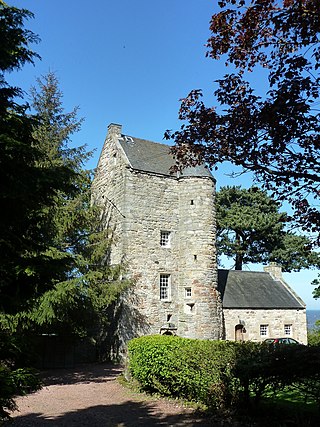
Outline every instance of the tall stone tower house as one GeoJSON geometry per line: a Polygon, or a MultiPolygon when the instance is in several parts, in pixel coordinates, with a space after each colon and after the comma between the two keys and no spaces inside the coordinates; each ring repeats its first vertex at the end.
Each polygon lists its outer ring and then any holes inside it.
{"type": "Polygon", "coordinates": [[[183,337],[210,339],[220,339],[222,335],[222,307],[220,295],[217,289],[217,273],[215,239],[215,209],[214,205],[215,181],[208,169],[203,166],[185,169],[181,175],[171,173],[171,167],[176,164],[168,146],[122,134],[121,125],[110,124],[96,172],[92,188],[93,202],[102,205],[107,228],[112,235],[110,259],[112,264],[124,263],[128,276],[134,281],[124,297],[119,329],[120,341],[125,342],[132,337],[147,334],[176,334],[183,337]]]}

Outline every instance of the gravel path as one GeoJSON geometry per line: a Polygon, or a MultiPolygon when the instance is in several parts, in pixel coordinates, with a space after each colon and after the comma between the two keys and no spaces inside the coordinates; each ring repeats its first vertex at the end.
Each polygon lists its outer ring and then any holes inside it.
{"type": "Polygon", "coordinates": [[[159,400],[151,399],[133,392],[119,384],[116,378],[121,372],[121,368],[108,365],[91,365],[72,370],[54,371],[47,372],[44,376],[45,387],[38,392],[24,397],[20,397],[16,400],[20,411],[12,413],[12,422],[5,423],[6,427],[10,425],[19,427],[48,426],[83,426],[98,427],[157,426],[221,426],[210,420],[202,420],[196,417],[193,410],[181,406],[173,402],[169,402],[163,399],[159,400]]]}

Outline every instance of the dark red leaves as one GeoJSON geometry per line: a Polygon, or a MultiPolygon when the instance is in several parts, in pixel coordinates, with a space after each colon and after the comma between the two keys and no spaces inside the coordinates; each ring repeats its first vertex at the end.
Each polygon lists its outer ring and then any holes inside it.
{"type": "Polygon", "coordinates": [[[225,55],[227,64],[233,64],[238,72],[229,74],[216,82],[218,86],[214,94],[221,108],[206,107],[201,99],[202,91],[194,90],[182,101],[178,117],[185,122],[180,131],[165,134],[167,138],[172,137],[176,143],[174,151],[180,165],[189,165],[204,161],[215,168],[217,163],[227,160],[253,172],[260,183],[280,199],[288,201],[294,207],[294,216],[304,230],[320,232],[320,216],[317,207],[320,184],[320,158],[319,154],[320,134],[319,96],[320,78],[318,71],[320,59],[320,9],[319,0],[282,1],[274,0],[258,0],[246,1],[227,0],[219,2],[221,11],[213,16],[210,24],[211,36],[208,41],[208,55],[215,60],[225,55]],[[269,70],[265,94],[257,96],[254,87],[242,77],[247,70],[260,72],[259,66],[269,70]]]}

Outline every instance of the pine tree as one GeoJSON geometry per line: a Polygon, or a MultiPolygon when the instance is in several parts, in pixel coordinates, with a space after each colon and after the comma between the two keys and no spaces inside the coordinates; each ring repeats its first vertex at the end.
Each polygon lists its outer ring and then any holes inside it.
{"type": "Polygon", "coordinates": [[[266,192],[254,187],[242,190],[240,186],[222,187],[217,194],[217,241],[218,253],[234,259],[235,269],[241,270],[244,264],[253,263],[268,263],[272,261],[280,264],[285,272],[298,271],[303,268],[320,267],[319,255],[311,249],[311,241],[305,236],[295,234],[284,229],[288,222],[287,214],[279,211],[280,204],[268,196],[266,192]]]}
{"type": "Polygon", "coordinates": [[[108,326],[110,321],[111,307],[117,300],[120,294],[127,284],[122,278],[122,266],[109,266],[107,255],[110,247],[110,241],[101,224],[99,208],[90,204],[92,172],[85,169],[85,164],[91,153],[87,151],[85,146],[70,148],[71,136],[80,129],[82,119],[77,119],[77,107],[67,114],[64,110],[58,80],[54,73],[50,72],[38,81],[38,88],[32,87],[32,105],[37,118],[37,124],[34,129],[33,136],[39,148],[45,155],[45,163],[39,163],[37,167],[56,167],[59,171],[60,189],[56,192],[54,205],[45,212],[51,228],[45,253],[50,268],[46,267],[46,271],[50,271],[49,276],[42,279],[50,283],[49,290],[40,296],[32,311],[31,318],[35,323],[48,331],[58,332],[62,330],[71,334],[94,334],[95,338],[108,335],[108,326]]]}

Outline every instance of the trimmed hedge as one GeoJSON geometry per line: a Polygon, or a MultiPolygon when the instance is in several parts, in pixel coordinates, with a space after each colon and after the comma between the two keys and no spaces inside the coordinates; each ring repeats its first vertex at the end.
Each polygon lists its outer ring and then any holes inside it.
{"type": "Polygon", "coordinates": [[[201,402],[211,406],[214,400],[215,406],[219,407],[232,404],[237,384],[232,374],[234,366],[236,344],[224,341],[215,341],[195,340],[171,336],[146,336],[131,340],[128,347],[129,357],[129,369],[131,374],[140,384],[143,390],[158,393],[162,395],[183,398],[188,400],[201,402]]]}
{"type": "Polygon", "coordinates": [[[304,394],[320,405],[319,389],[320,367],[320,348],[301,346],[270,346],[258,343],[247,342],[215,341],[189,339],[172,336],[161,336],[157,335],[137,338],[130,341],[128,346],[129,364],[129,371],[132,377],[138,381],[142,389],[148,392],[200,402],[216,410],[235,408],[239,405],[247,407],[254,397],[254,406],[265,396],[272,392],[276,393],[288,386],[297,388],[304,394]]]}

